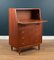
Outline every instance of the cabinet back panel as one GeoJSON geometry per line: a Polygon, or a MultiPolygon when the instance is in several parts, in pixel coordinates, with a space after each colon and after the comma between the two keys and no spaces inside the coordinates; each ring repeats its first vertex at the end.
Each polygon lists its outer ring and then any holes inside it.
{"type": "Polygon", "coordinates": [[[23,11],[19,11],[15,12],[17,13],[17,19],[22,22],[29,21],[29,20],[31,17],[31,11],[27,11],[21,10],[23,11]]]}

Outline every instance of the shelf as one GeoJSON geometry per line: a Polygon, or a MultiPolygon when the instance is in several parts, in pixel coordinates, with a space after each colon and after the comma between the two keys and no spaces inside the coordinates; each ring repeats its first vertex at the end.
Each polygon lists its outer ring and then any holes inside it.
{"type": "Polygon", "coordinates": [[[18,22],[18,24],[37,24],[45,22],[49,22],[46,20],[35,20],[37,21],[32,22],[34,21],[26,22],[18,22]]]}

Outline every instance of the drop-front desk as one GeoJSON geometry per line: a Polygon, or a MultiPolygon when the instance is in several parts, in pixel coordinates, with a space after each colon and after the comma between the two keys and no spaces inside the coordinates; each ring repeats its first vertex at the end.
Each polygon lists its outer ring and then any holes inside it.
{"type": "Polygon", "coordinates": [[[13,50],[13,47],[17,49],[18,49],[20,55],[21,50],[26,48],[35,47],[33,46],[38,46],[38,50],[40,50],[40,45],[42,42],[42,30],[43,32],[42,28],[42,24],[43,22],[47,22],[47,20],[42,20],[41,13],[41,9],[39,8],[10,8],[9,11],[9,43],[11,47],[11,50],[13,50]]]}

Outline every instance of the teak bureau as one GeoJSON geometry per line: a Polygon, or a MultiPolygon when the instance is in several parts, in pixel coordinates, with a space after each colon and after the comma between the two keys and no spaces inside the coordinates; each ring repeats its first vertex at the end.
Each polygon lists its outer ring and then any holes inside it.
{"type": "Polygon", "coordinates": [[[38,46],[38,51],[40,49],[40,45],[42,42],[42,23],[44,22],[48,22],[46,20],[42,20],[41,13],[41,9],[39,8],[10,8],[9,11],[9,43],[11,46],[11,50],[13,50],[13,47],[19,50],[19,55],[21,51],[23,48],[29,48],[34,46],[38,46]]]}

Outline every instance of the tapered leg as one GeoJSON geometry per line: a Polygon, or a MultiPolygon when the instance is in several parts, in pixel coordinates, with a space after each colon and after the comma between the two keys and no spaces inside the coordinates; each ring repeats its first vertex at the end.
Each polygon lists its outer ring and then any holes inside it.
{"type": "Polygon", "coordinates": [[[38,50],[40,50],[40,43],[38,46],[38,50]]]}
{"type": "Polygon", "coordinates": [[[13,46],[11,46],[11,50],[13,51],[13,46]]]}
{"type": "Polygon", "coordinates": [[[21,49],[19,49],[18,53],[19,51],[19,56],[21,52],[21,49]]]}

